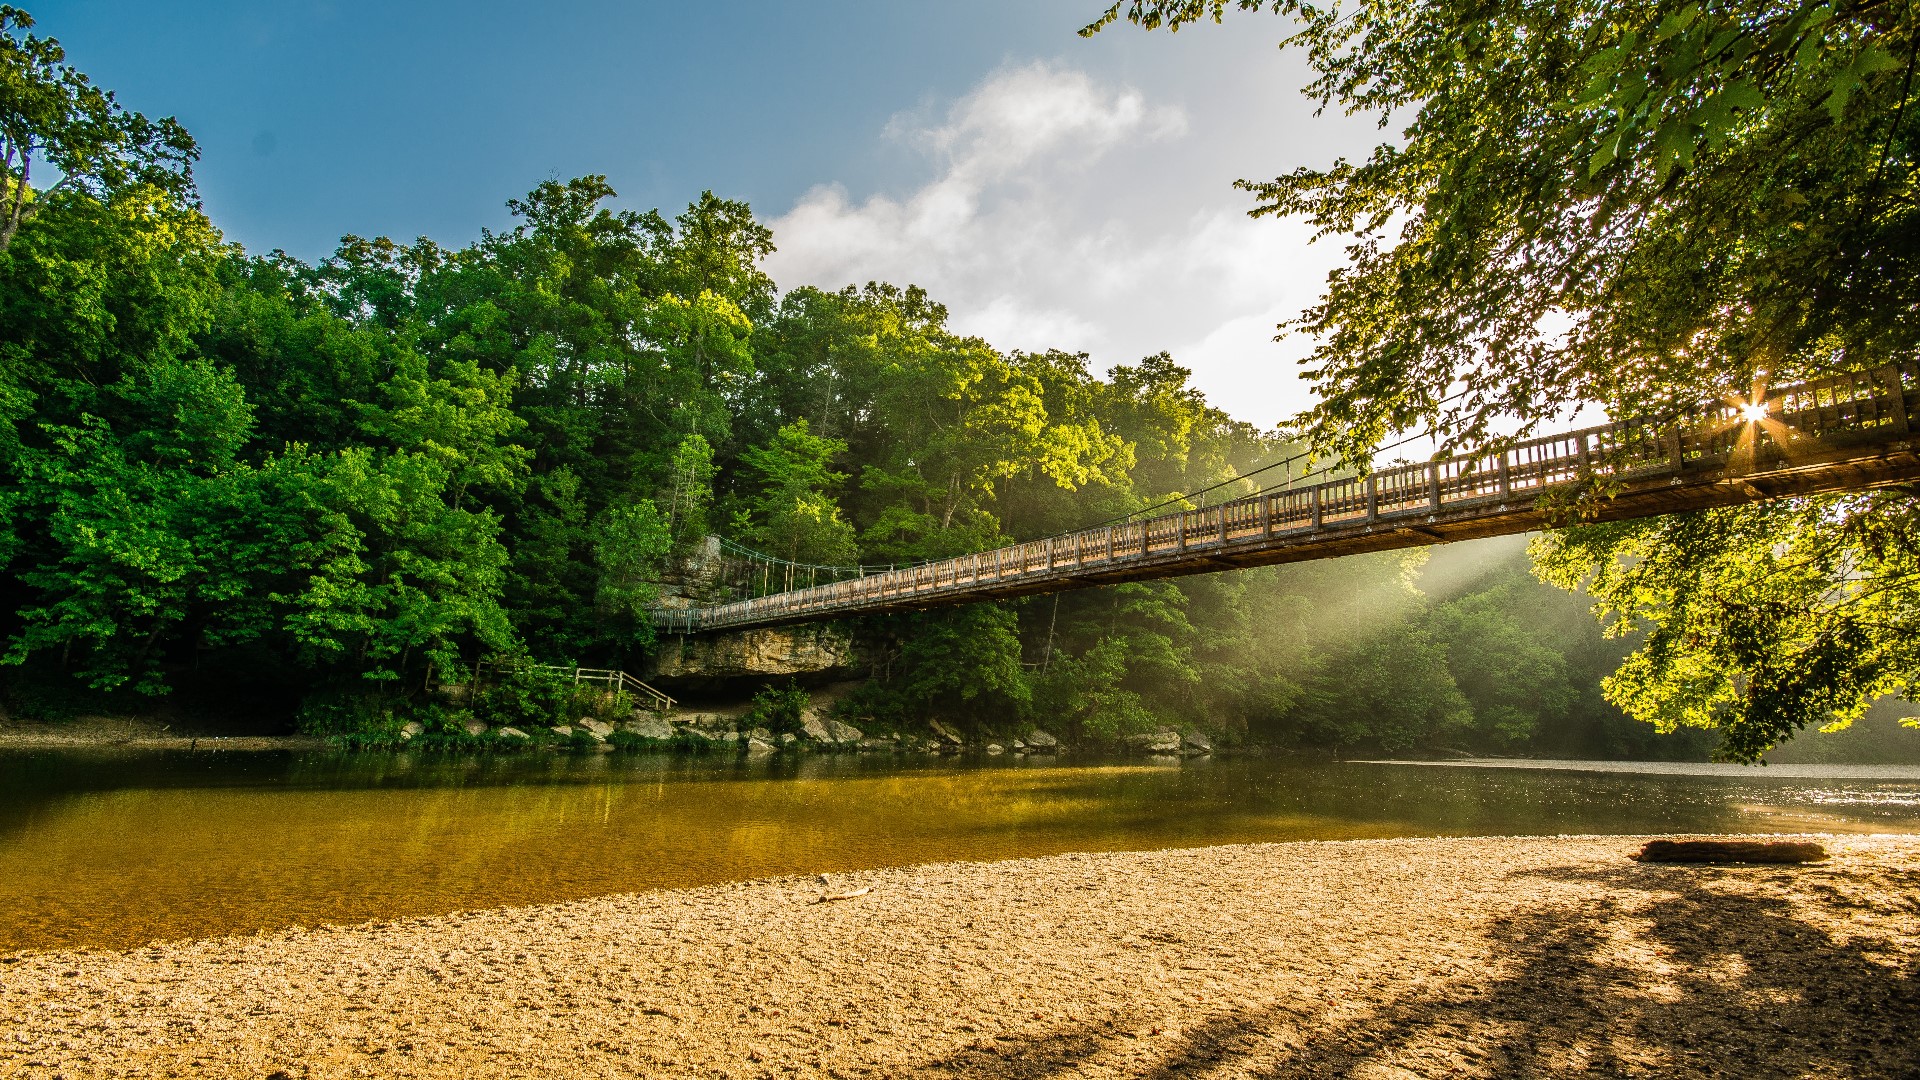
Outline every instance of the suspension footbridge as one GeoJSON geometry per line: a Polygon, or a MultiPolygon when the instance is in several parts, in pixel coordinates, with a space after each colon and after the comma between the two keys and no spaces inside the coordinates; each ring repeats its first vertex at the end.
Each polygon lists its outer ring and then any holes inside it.
{"type": "Polygon", "coordinates": [[[714,604],[654,612],[657,629],[679,633],[768,626],[950,606],[1136,580],[1196,574],[1532,531],[1566,522],[1551,506],[1551,495],[1598,483],[1604,488],[1581,507],[1583,520],[1620,520],[1801,495],[1874,488],[1920,480],[1920,453],[1913,407],[1920,398],[1920,363],[1904,363],[1779,387],[1746,398],[1728,397],[1672,422],[1622,421],[1519,442],[1500,450],[1377,469],[1369,474],[1276,489],[1222,504],[1098,527],[986,551],[714,604]]]}

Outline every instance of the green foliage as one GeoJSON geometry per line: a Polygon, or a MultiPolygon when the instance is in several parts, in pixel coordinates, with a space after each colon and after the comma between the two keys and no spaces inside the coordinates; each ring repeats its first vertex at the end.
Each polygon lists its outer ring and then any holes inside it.
{"type": "Polygon", "coordinates": [[[381,745],[399,741],[401,730],[408,721],[408,709],[405,701],[359,683],[347,682],[325,686],[308,695],[301,705],[296,717],[299,730],[305,734],[338,739],[352,743],[381,745]]]}
{"type": "Polygon", "coordinates": [[[804,722],[803,715],[810,702],[809,694],[795,684],[789,683],[786,687],[765,686],[756,692],[748,712],[742,720],[742,727],[765,727],[774,734],[797,733],[804,722]]]}
{"type": "Polygon", "coordinates": [[[599,584],[596,593],[596,606],[602,614],[632,628],[629,632],[640,645],[652,641],[651,624],[645,614],[659,596],[655,585],[662,561],[672,549],[671,525],[650,500],[641,500],[632,505],[605,509],[593,537],[594,560],[599,570],[599,584]]]}
{"type": "Polygon", "coordinates": [[[192,194],[191,165],[199,151],[187,133],[172,117],[156,121],[123,109],[112,96],[65,62],[64,50],[56,40],[28,33],[35,24],[29,13],[0,4],[0,253],[4,253],[22,225],[49,199],[73,190],[102,200],[130,187],[154,187],[179,198],[192,194]],[[57,179],[50,187],[34,190],[32,171],[35,164],[57,179]]]}
{"type": "Polygon", "coordinates": [[[1543,727],[1557,727],[1567,718],[1577,696],[1568,661],[1561,647],[1542,640],[1539,622],[1521,617],[1531,599],[1520,582],[1509,582],[1438,605],[1425,621],[1425,629],[1445,648],[1447,671],[1472,711],[1475,733],[1480,744],[1502,750],[1524,745],[1543,727]]]}
{"type": "MultiPolygon", "coordinates": [[[[1269,8],[1294,23],[1286,44],[1301,51],[1315,74],[1305,91],[1325,107],[1370,112],[1405,126],[1368,158],[1247,184],[1265,213],[1303,217],[1325,233],[1357,236],[1350,265],[1330,278],[1323,299],[1292,326],[1318,342],[1309,363],[1321,400],[1308,418],[1315,443],[1364,458],[1387,432],[1432,420],[1450,446],[1484,441],[1503,416],[1536,422],[1593,399],[1619,412],[1650,413],[1748,387],[1759,370],[1776,379],[1872,366],[1911,353],[1918,340],[1908,313],[1920,296],[1911,240],[1920,208],[1910,196],[1920,119],[1910,107],[1918,23],[1909,12],[1873,5],[1660,2],[1547,4],[1521,0],[1489,8],[1413,0],[1349,10],[1284,0],[1234,0],[1241,9],[1269,8]],[[1440,398],[1465,383],[1465,399],[1443,409],[1440,398]]],[[[1224,14],[1226,0],[1134,0],[1126,15],[1144,26],[1174,26],[1224,14]]]]}
{"type": "MultiPolygon", "coordinates": [[[[1662,416],[1723,395],[1764,394],[1767,385],[1910,359],[1920,342],[1920,199],[1920,111],[1914,108],[1920,27],[1911,8],[1872,3],[1510,2],[1489,7],[1411,0],[1349,8],[1285,0],[1132,0],[1114,4],[1087,34],[1124,16],[1147,29],[1222,18],[1229,7],[1280,13],[1314,75],[1305,91],[1325,107],[1371,113],[1402,128],[1368,157],[1249,184],[1260,213],[1303,217],[1324,234],[1352,237],[1349,264],[1331,276],[1321,300],[1288,327],[1314,338],[1308,369],[1320,401],[1304,420],[1310,442],[1361,464],[1389,432],[1433,426],[1445,448],[1469,445],[1597,403],[1616,416],[1662,416]]],[[[1920,589],[1908,561],[1915,497],[1907,492],[1832,498],[1573,531],[1541,547],[1543,576],[1568,587],[1585,579],[1617,632],[1644,626],[1647,640],[1606,687],[1610,700],[1666,732],[1687,725],[1720,730],[1724,757],[1749,762],[1806,727],[1849,722],[1877,696],[1913,685],[1920,663],[1905,643],[1920,589]]]]}
{"type": "Polygon", "coordinates": [[[704,437],[695,433],[686,436],[677,443],[668,464],[668,479],[659,500],[666,508],[666,524],[673,552],[683,557],[697,550],[710,533],[709,509],[713,501],[713,481],[716,473],[712,448],[704,437]]]}
{"type": "Polygon", "coordinates": [[[924,715],[942,716],[962,721],[1003,723],[1023,717],[1032,692],[1020,663],[1021,651],[1016,614],[1002,605],[982,604],[949,611],[907,617],[908,630],[901,650],[896,692],[924,715]]]}
{"type": "Polygon", "coordinates": [[[528,665],[490,672],[482,689],[474,697],[470,707],[475,717],[492,727],[511,726],[530,733],[573,721],[589,711],[573,681],[562,673],[528,665]]]}
{"type": "Polygon", "coordinates": [[[67,722],[86,715],[112,715],[138,712],[145,703],[129,691],[110,693],[91,688],[50,665],[38,665],[33,667],[11,669],[0,683],[0,702],[9,718],[50,723],[67,722]]]}
{"type": "Polygon", "coordinates": [[[1629,714],[1667,731],[1683,726],[1720,728],[1723,756],[1751,761],[1808,727],[1845,727],[1881,697],[1920,689],[1913,589],[1920,578],[1920,521],[1910,497],[1888,492],[1761,504],[1622,524],[1581,526],[1541,538],[1534,546],[1542,578],[1566,588],[1584,586],[1613,635],[1645,633],[1644,642],[1605,684],[1607,696],[1629,714]]]}
{"type": "Polygon", "coordinates": [[[797,563],[832,566],[852,565],[858,558],[853,529],[843,518],[830,492],[847,477],[829,468],[832,458],[847,451],[845,442],[811,435],[805,417],[779,428],[769,446],[749,448],[740,456],[754,490],[736,521],[736,529],[749,544],[778,558],[797,563]]]}
{"type": "Polygon", "coordinates": [[[1294,720],[1311,743],[1336,747],[1371,746],[1391,753],[1418,747],[1448,745],[1473,723],[1473,709],[1448,670],[1446,649],[1432,634],[1421,628],[1408,628],[1400,632],[1363,641],[1309,677],[1294,720]]]}
{"type": "Polygon", "coordinates": [[[1129,673],[1127,641],[1119,638],[1105,638],[1078,656],[1063,655],[1033,681],[1034,715],[1065,728],[1057,733],[1101,742],[1154,729],[1159,719],[1143,700],[1142,695],[1121,685],[1129,673]]]}

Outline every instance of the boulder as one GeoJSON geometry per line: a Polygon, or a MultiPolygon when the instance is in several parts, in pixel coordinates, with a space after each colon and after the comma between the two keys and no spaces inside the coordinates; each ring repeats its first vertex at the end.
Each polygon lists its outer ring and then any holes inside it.
{"type": "Polygon", "coordinates": [[[1202,732],[1187,732],[1183,737],[1183,743],[1188,749],[1202,754],[1210,753],[1213,748],[1209,737],[1202,732]]]}
{"type": "Polygon", "coordinates": [[[1133,749],[1139,752],[1158,755],[1179,753],[1181,746],[1181,739],[1178,733],[1170,729],[1163,729],[1159,731],[1131,736],[1126,739],[1126,743],[1133,749]]]}
{"type": "Polygon", "coordinates": [[[779,738],[780,745],[784,747],[791,745],[796,742],[798,737],[794,734],[790,733],[782,733],[779,738]]]}
{"type": "Polygon", "coordinates": [[[750,756],[762,756],[772,754],[776,748],[769,742],[757,737],[751,737],[746,740],[746,753],[750,756]]]}
{"type": "Polygon", "coordinates": [[[643,738],[662,741],[673,739],[675,732],[672,724],[663,718],[653,715],[639,715],[622,725],[623,729],[630,734],[643,738]]]}
{"type": "Polygon", "coordinates": [[[1024,751],[1027,747],[1027,743],[1020,739],[1016,738],[1011,741],[1010,748],[1016,751],[1024,751]]]}
{"type": "MultiPolygon", "coordinates": [[[[489,729],[486,724],[476,719],[470,719],[464,723],[464,728],[467,734],[472,737],[478,737],[485,734],[489,729]]],[[[525,737],[523,732],[521,737],[525,737]]]]}
{"type": "Polygon", "coordinates": [[[496,736],[503,740],[519,742],[529,740],[530,736],[525,732],[513,727],[508,726],[497,729],[496,736]]]}
{"type": "Polygon", "coordinates": [[[1004,747],[996,743],[989,743],[984,748],[986,753],[990,755],[999,755],[1005,752],[1004,747]]]}
{"type": "Polygon", "coordinates": [[[963,738],[937,720],[930,720],[930,726],[934,732],[951,744],[957,746],[965,744],[963,738]]]}
{"type": "Polygon", "coordinates": [[[549,728],[553,733],[562,738],[571,738],[573,730],[570,726],[564,725],[556,725],[549,728]]]}
{"type": "Polygon", "coordinates": [[[417,721],[409,721],[399,730],[399,735],[402,740],[409,740],[424,733],[426,727],[417,721]]]}
{"type": "Polygon", "coordinates": [[[1037,750],[1051,750],[1059,747],[1057,738],[1042,730],[1035,730],[1028,735],[1025,740],[1028,746],[1037,750]]]}
{"type": "Polygon", "coordinates": [[[823,743],[832,743],[836,741],[831,732],[828,720],[815,716],[809,716],[802,725],[801,734],[812,741],[823,743]]]}
{"type": "Polygon", "coordinates": [[[748,738],[758,740],[769,743],[773,742],[773,736],[770,730],[764,727],[756,727],[749,730],[746,734],[748,738]]]}
{"type": "Polygon", "coordinates": [[[579,722],[578,726],[584,729],[603,740],[615,730],[613,725],[597,719],[589,718],[579,722]]]}
{"type": "Polygon", "coordinates": [[[863,732],[849,724],[836,720],[827,720],[827,727],[830,737],[830,741],[837,743],[852,743],[861,741],[864,737],[863,732]]]}

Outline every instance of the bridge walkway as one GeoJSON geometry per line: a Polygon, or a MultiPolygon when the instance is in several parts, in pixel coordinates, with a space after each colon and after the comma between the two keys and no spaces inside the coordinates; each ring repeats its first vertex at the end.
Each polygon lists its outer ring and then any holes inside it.
{"type": "Polygon", "coordinates": [[[1378,469],[1369,475],[1271,491],[1223,504],[1106,526],[793,591],[700,607],[655,611],[657,629],[679,633],[775,625],[957,605],[1136,580],[1196,574],[1539,530],[1557,523],[1544,496],[1598,480],[1614,488],[1612,496],[1588,506],[1590,520],[1619,520],[1778,498],[1920,481],[1913,406],[1920,400],[1920,363],[1910,362],[1771,389],[1763,402],[1722,401],[1678,422],[1624,421],[1523,441],[1500,451],[1378,469]]]}

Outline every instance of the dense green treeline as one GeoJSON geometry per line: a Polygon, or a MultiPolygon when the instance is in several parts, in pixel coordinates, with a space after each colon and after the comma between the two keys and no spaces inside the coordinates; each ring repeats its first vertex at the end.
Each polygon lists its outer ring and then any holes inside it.
{"type": "MultiPolygon", "coordinates": [[[[509,204],[515,225],[457,248],[350,236],[317,265],[228,245],[197,203],[190,170],[198,151],[179,125],[126,112],[74,70],[21,12],[0,7],[0,61],[17,93],[0,136],[0,635],[9,708],[45,716],[83,708],[140,709],[166,697],[308,719],[332,730],[448,717],[429,702],[432,677],[486,655],[633,668],[654,644],[645,611],[709,533],[802,564],[894,563],[977,551],[1148,510],[1235,497],[1301,469],[1298,446],[1213,408],[1165,353],[1095,374],[1083,354],[1008,352],[951,330],[941,305],[916,287],[778,288],[760,266],[776,240],[746,205],[706,194],[675,216],[618,209],[604,177],[548,182],[509,204]],[[52,166],[53,184],[28,182],[29,161],[52,166]]],[[[1110,588],[863,623],[877,674],[846,706],[883,727],[940,719],[1002,732],[1040,721],[1064,735],[1104,739],[1171,723],[1266,743],[1388,751],[1420,747],[1636,755],[1705,753],[1697,732],[1658,738],[1600,699],[1599,681],[1626,652],[1600,635],[1581,598],[1536,583],[1512,545],[1496,551],[1362,558],[1110,588]]],[[[541,695],[528,691],[494,710],[531,723],[541,695]]]]}
{"type": "MultiPolygon", "coordinates": [[[[325,703],[376,692],[388,714],[420,695],[429,675],[492,653],[634,668],[648,646],[653,584],[710,529],[782,558],[829,564],[897,562],[969,552],[1125,515],[1234,478],[1292,454],[1294,447],[1212,408],[1165,354],[1094,376],[1083,355],[1006,353],[948,330],[945,310],[916,288],[778,291],[758,266],[773,240],[745,206],[706,195],[675,218],[614,210],[602,178],[540,185],[512,206],[517,226],[459,249],[352,238],[317,266],[233,249],[192,206],[145,188],[104,197],[62,192],[44,201],[0,259],[0,337],[6,341],[7,658],[35,685],[70,676],[94,690],[158,696],[182,687],[264,682],[325,703]]],[[[874,621],[886,669],[852,704],[883,723],[941,718],[1005,728],[1038,716],[1081,736],[1117,736],[1171,722],[1260,739],[1323,746],[1523,748],[1562,736],[1577,712],[1597,732],[1596,680],[1613,662],[1579,603],[1559,603],[1551,627],[1538,621],[1550,596],[1509,552],[1499,580],[1452,597],[1419,588],[1418,558],[1373,558],[1110,588],[1023,603],[874,621]]],[[[1253,490],[1244,480],[1209,497],[1253,490]]]]}

